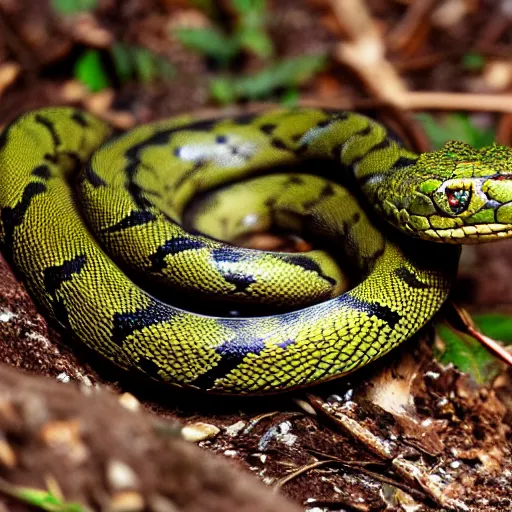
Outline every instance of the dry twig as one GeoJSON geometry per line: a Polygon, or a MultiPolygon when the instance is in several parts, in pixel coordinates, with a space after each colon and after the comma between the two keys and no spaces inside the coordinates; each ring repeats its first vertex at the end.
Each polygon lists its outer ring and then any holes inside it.
{"type": "Polygon", "coordinates": [[[512,112],[512,94],[480,94],[422,91],[412,91],[407,93],[402,103],[405,108],[412,110],[451,110],[501,112],[512,112]]]}
{"type": "Polygon", "coordinates": [[[358,74],[377,101],[402,109],[417,110],[455,110],[478,111],[512,112],[512,95],[508,94],[499,95],[420,91],[409,91],[393,66],[385,57],[385,45],[373,21],[363,0],[331,0],[332,8],[344,30],[348,34],[349,42],[340,42],[335,52],[335,57],[342,63],[348,66],[358,74]]]}
{"type": "Polygon", "coordinates": [[[402,51],[409,55],[417,50],[417,49],[424,41],[430,29],[429,23],[427,23],[429,17],[439,0],[417,0],[411,4],[402,20],[393,29],[388,38],[389,46],[396,51],[402,51]]]}
{"type": "Polygon", "coordinates": [[[349,40],[340,43],[335,51],[335,57],[342,63],[348,66],[358,74],[372,94],[377,98],[389,104],[401,106],[402,98],[407,94],[407,88],[391,64],[385,57],[386,48],[378,30],[369,13],[363,0],[330,0],[333,10],[340,24],[348,35],[349,40]]]}

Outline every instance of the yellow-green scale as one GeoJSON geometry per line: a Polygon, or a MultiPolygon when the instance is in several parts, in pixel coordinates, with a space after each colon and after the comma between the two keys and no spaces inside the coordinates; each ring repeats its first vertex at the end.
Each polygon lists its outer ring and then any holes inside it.
{"type": "MultiPolygon", "coordinates": [[[[502,238],[511,235],[510,150],[496,146],[479,152],[454,142],[439,152],[416,156],[388,137],[384,127],[359,114],[316,110],[282,110],[244,118],[197,123],[181,118],[138,128],[103,145],[110,132],[103,122],[72,108],[53,108],[25,114],[6,129],[0,142],[0,232],[5,251],[41,305],[77,338],[121,367],[138,369],[157,380],[223,393],[252,393],[275,392],[339,377],[378,358],[421,328],[443,304],[456,273],[459,249],[450,245],[414,240],[407,236],[457,242],[502,238]],[[314,216],[312,223],[333,241],[344,236],[366,276],[355,288],[335,298],[291,312],[258,318],[218,318],[185,311],[158,300],[140,288],[123,271],[130,265],[136,274],[147,270],[151,279],[159,275],[170,282],[170,296],[196,291],[229,295],[274,297],[274,302],[292,301],[302,289],[307,301],[337,290],[338,275],[325,253],[294,255],[249,251],[187,232],[179,223],[192,197],[228,184],[252,178],[309,159],[323,172],[322,160],[330,160],[329,181],[352,181],[365,195],[358,213],[353,200],[337,201],[337,186],[311,180],[314,188],[322,186],[324,195],[298,188],[285,201],[287,210],[314,216]],[[74,180],[69,176],[79,161],[83,166],[77,191],[70,189],[74,180]],[[384,223],[382,216],[405,234],[384,223]],[[185,291],[174,291],[176,285],[185,286],[185,291]],[[327,220],[344,225],[329,227],[327,220]]],[[[261,206],[275,197],[271,185],[253,186],[261,206]]],[[[215,202],[202,213],[217,216],[215,202]]],[[[244,218],[243,205],[239,205],[237,219],[244,218]]]]}

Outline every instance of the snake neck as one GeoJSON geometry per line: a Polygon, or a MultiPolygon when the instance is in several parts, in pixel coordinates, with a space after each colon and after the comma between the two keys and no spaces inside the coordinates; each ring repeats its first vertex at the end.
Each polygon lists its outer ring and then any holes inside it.
{"type": "Polygon", "coordinates": [[[416,203],[411,207],[416,216],[432,213],[430,204],[422,205],[422,198],[418,198],[416,191],[424,182],[433,177],[432,172],[421,169],[417,164],[420,155],[408,150],[398,143],[379,125],[371,121],[369,125],[372,132],[373,146],[366,149],[363,154],[360,149],[361,141],[359,133],[349,138],[343,143],[340,156],[340,160],[344,168],[349,170],[355,180],[357,187],[370,206],[390,224],[402,231],[410,234],[409,226],[411,203],[416,203]]]}

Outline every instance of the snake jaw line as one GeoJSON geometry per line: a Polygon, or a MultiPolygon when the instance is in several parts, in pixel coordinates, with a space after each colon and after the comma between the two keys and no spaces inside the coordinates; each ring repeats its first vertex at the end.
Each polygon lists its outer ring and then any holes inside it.
{"type": "Polygon", "coordinates": [[[441,230],[425,230],[424,240],[433,240],[447,243],[460,244],[462,238],[465,244],[471,244],[496,241],[498,239],[503,239],[512,237],[512,224],[504,225],[501,224],[497,225],[482,225],[462,226],[461,228],[441,230]]]}

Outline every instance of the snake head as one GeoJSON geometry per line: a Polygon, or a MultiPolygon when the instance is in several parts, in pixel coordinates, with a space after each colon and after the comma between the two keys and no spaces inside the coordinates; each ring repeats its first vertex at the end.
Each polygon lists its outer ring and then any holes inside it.
{"type": "Polygon", "coordinates": [[[403,204],[406,213],[400,212],[402,219],[400,228],[409,233],[428,240],[458,243],[468,243],[494,240],[512,236],[512,149],[495,144],[478,150],[462,142],[449,141],[438,151],[423,153],[415,164],[416,174],[422,178],[414,182],[414,187],[409,200],[403,204]]]}

